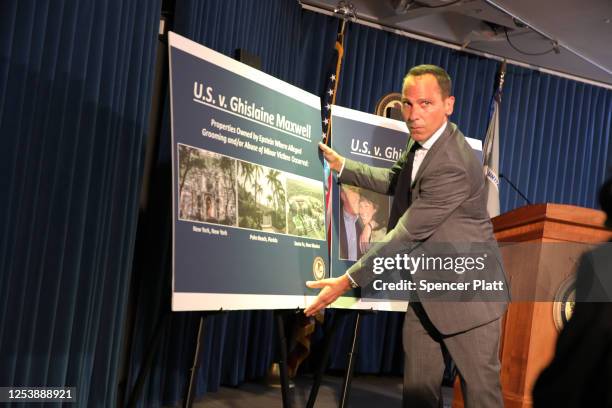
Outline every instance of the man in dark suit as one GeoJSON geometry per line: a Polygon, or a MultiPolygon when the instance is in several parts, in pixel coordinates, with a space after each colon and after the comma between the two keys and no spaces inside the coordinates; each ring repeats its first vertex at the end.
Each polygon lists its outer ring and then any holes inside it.
{"type": "MultiPolygon", "coordinates": [[[[612,262],[612,242],[606,242],[583,254],[579,261],[576,273],[576,301],[572,316],[561,332],[557,340],[555,356],[548,366],[540,375],[533,389],[533,405],[537,408],[544,408],[554,406],[573,407],[612,407],[612,320],[612,272],[610,266],[612,262]]],[[[600,189],[599,196],[600,207],[606,212],[606,228],[612,228],[612,178],[606,181],[600,189]]]]}
{"type": "MultiPolygon", "coordinates": [[[[453,110],[454,97],[450,95],[451,79],[442,68],[430,65],[413,67],[404,79],[402,94],[402,114],[410,131],[410,139],[405,153],[391,169],[375,168],[346,159],[324,145],[319,144],[331,168],[339,173],[339,181],[394,196],[387,235],[340,277],[306,283],[310,288],[322,288],[316,300],[304,311],[309,316],[328,305],[351,287],[366,287],[376,276],[370,266],[374,258],[383,256],[392,257],[399,246],[414,248],[421,244],[444,244],[485,243],[490,246],[494,266],[504,273],[486,207],[486,197],[482,167],[463,135],[448,119],[453,110]]],[[[420,302],[411,302],[406,313],[403,334],[405,357],[404,382],[404,405],[412,407],[438,407],[441,402],[440,390],[444,371],[443,350],[448,350],[460,373],[466,407],[503,407],[499,377],[500,365],[499,358],[500,318],[506,309],[506,302],[437,302],[424,300],[420,302]]]]}

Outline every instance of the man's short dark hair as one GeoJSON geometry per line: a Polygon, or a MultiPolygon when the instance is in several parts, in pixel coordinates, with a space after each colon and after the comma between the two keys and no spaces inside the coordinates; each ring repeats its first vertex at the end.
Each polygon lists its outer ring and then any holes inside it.
{"type": "Polygon", "coordinates": [[[403,86],[404,86],[408,77],[410,76],[414,77],[429,74],[433,75],[436,79],[439,86],[441,90],[441,94],[443,98],[447,98],[451,95],[451,91],[452,85],[451,79],[447,72],[442,68],[435,65],[431,65],[426,64],[420,65],[411,68],[404,78],[403,82],[403,86]]]}

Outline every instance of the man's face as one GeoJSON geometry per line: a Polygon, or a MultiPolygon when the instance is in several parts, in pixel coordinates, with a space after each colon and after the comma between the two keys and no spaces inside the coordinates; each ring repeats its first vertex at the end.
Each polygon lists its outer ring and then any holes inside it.
{"type": "Polygon", "coordinates": [[[409,76],[405,82],[402,94],[402,115],[410,131],[411,135],[414,140],[421,143],[427,141],[442,125],[453,111],[454,97],[450,96],[446,98],[441,95],[441,90],[435,77],[429,74],[418,76],[409,76]]]}
{"type": "Polygon", "coordinates": [[[343,210],[349,214],[353,215],[357,215],[359,212],[359,202],[360,196],[359,192],[353,190],[353,189],[343,186],[340,193],[341,199],[343,203],[343,210]]]}

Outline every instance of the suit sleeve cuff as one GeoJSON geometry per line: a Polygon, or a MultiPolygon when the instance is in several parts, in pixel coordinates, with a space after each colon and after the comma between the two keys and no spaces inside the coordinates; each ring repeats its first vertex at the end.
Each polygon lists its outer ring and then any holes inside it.
{"type": "Polygon", "coordinates": [[[347,159],[343,159],[342,161],[342,165],[340,170],[337,175],[338,178],[341,177],[343,171],[345,166],[346,160],[347,159]]]}
{"type": "Polygon", "coordinates": [[[346,273],[346,275],[348,278],[350,282],[350,286],[354,289],[359,287],[359,286],[353,278],[349,273],[346,273]]]}

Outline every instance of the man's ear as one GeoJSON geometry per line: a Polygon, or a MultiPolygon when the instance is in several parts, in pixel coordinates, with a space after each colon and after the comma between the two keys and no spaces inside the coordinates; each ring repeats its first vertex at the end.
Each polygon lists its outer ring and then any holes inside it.
{"type": "Polygon", "coordinates": [[[454,96],[450,96],[444,100],[444,106],[446,115],[449,116],[452,114],[454,106],[455,99],[454,96]]]}

